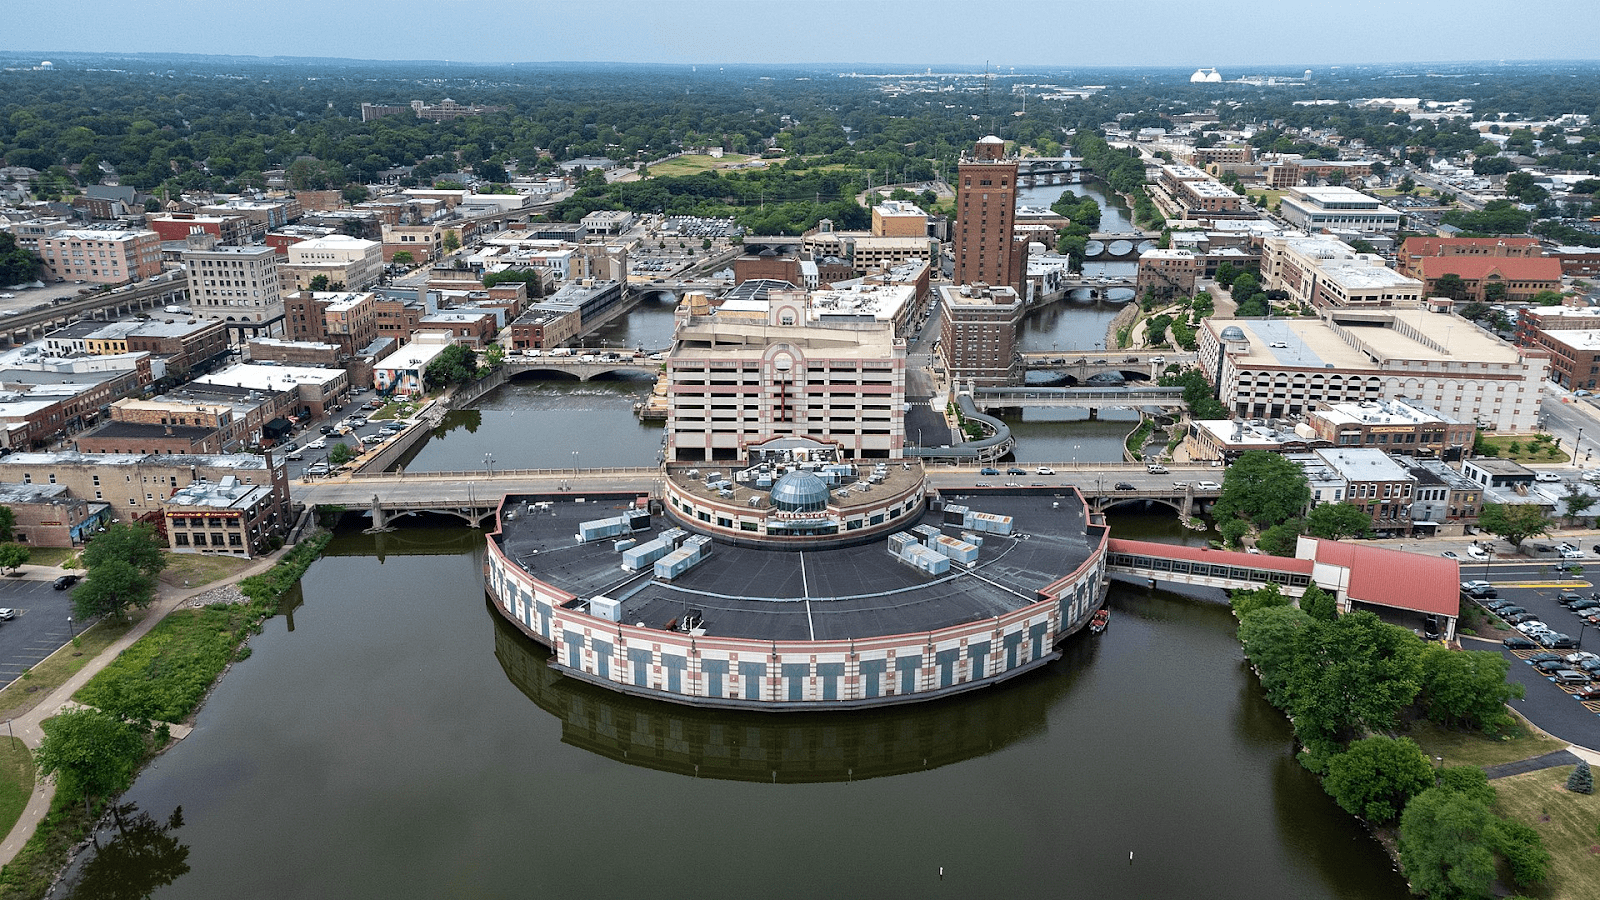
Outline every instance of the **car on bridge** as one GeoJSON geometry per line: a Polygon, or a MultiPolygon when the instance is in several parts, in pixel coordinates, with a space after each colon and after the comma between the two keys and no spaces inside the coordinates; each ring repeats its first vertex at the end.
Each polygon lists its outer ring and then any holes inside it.
{"type": "Polygon", "coordinates": [[[1024,475],[1028,474],[1027,470],[1015,466],[1007,468],[1006,472],[1007,475],[1024,475]]]}
{"type": "Polygon", "coordinates": [[[1195,486],[1198,490],[1220,490],[1221,486],[1219,483],[1210,481],[1198,481],[1195,486]]]}
{"type": "Polygon", "coordinates": [[[1135,486],[1128,482],[1117,482],[1114,486],[1116,490],[1123,491],[1131,491],[1136,490],[1135,486]]]}
{"type": "Polygon", "coordinates": [[[1045,466],[1038,466],[1035,474],[1042,475],[1054,475],[1055,473],[1053,469],[1045,466]]]}
{"type": "Polygon", "coordinates": [[[980,470],[979,474],[983,476],[997,476],[1001,474],[998,469],[991,467],[985,467],[980,470]]]}

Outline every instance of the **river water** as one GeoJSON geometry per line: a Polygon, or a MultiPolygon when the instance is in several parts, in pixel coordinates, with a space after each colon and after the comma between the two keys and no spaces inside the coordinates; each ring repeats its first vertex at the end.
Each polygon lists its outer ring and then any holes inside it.
{"type": "MultiPolygon", "coordinates": [[[[307,574],[287,611],[267,622],[248,660],[233,667],[201,710],[193,733],[142,774],[125,798],[160,821],[181,805],[184,826],[170,831],[166,856],[184,853],[189,871],[152,895],[159,898],[646,896],[667,898],[748,895],[777,898],[978,896],[1195,897],[1400,900],[1407,892],[1382,851],[1291,758],[1291,731],[1242,664],[1230,614],[1223,606],[1122,585],[1112,589],[1113,625],[1103,637],[1073,639],[1048,669],[967,697],[897,709],[826,715],[706,712],[618,695],[560,678],[545,666],[546,652],[504,624],[483,599],[481,533],[465,529],[408,527],[382,536],[342,533],[307,574]]],[[[1114,523],[1125,536],[1194,542],[1168,515],[1129,514],[1114,523]]],[[[155,868],[148,853],[119,880],[123,890],[155,868]]]]}

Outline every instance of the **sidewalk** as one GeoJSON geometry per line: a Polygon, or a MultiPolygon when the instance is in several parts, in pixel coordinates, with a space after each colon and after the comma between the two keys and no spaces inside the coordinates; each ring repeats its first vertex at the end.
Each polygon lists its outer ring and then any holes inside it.
{"type": "MultiPolygon", "coordinates": [[[[197,588],[163,586],[139,623],[55,690],[42,699],[30,710],[10,721],[13,732],[30,749],[37,748],[43,736],[41,723],[69,706],[73,694],[129,646],[147,633],[171,612],[199,594],[265,571],[277,562],[287,547],[254,562],[248,567],[228,577],[197,588]]],[[[14,827],[0,844],[0,865],[9,864],[34,832],[48,811],[54,794],[54,779],[37,779],[32,796],[14,827]]],[[[187,733],[175,727],[174,734],[187,733]]],[[[70,643],[56,652],[70,649],[70,643]]]]}

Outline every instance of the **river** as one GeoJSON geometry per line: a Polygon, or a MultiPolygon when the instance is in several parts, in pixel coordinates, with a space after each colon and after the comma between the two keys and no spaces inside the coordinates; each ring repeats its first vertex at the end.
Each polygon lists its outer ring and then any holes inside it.
{"type": "MultiPolygon", "coordinates": [[[[482,596],[480,532],[409,527],[382,536],[342,532],[307,574],[290,607],[252,640],[253,656],[232,668],[200,711],[194,732],[143,772],[125,798],[161,821],[181,805],[184,822],[167,853],[187,852],[188,872],[152,895],[163,898],[627,896],[925,897],[944,891],[974,896],[1211,897],[1400,900],[1407,892],[1382,851],[1293,760],[1290,729],[1245,669],[1225,607],[1138,588],[1114,586],[1110,631],[1069,640],[1062,660],[1037,673],[970,696],[904,708],[828,715],[707,712],[626,697],[557,677],[544,664],[545,652],[503,623],[482,596]]],[[[1194,542],[1167,514],[1118,516],[1118,534],[1194,542]]],[[[146,856],[122,880],[137,882],[152,861],[146,856]]]]}

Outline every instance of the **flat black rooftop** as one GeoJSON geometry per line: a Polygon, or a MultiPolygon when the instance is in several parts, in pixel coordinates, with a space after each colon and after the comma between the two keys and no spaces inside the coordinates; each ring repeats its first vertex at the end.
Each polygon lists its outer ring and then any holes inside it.
{"type": "MultiPolygon", "coordinates": [[[[577,503],[574,498],[555,501],[549,509],[524,512],[526,498],[508,497],[505,506],[516,518],[502,524],[498,539],[505,554],[541,581],[584,600],[600,594],[623,602],[623,621],[665,629],[692,609],[703,612],[706,635],[771,640],[842,640],[931,630],[994,617],[1038,601],[1038,591],[1076,569],[1088,558],[1099,537],[1089,535],[1082,503],[1061,489],[1035,488],[944,494],[944,500],[981,512],[1013,517],[1012,536],[985,534],[976,565],[969,569],[954,563],[946,575],[930,576],[888,554],[886,535],[869,543],[828,550],[754,549],[713,541],[710,556],[670,583],[653,578],[653,565],[628,573],[610,538],[582,544],[575,537],[580,522],[620,515],[628,502],[619,498],[577,503]]],[[[648,529],[626,535],[642,543],[675,526],[665,515],[656,515],[648,529]]],[[[943,513],[931,512],[905,522],[904,531],[922,523],[939,527],[943,513]]],[[[941,532],[958,539],[964,529],[947,524],[941,532]]]]}

